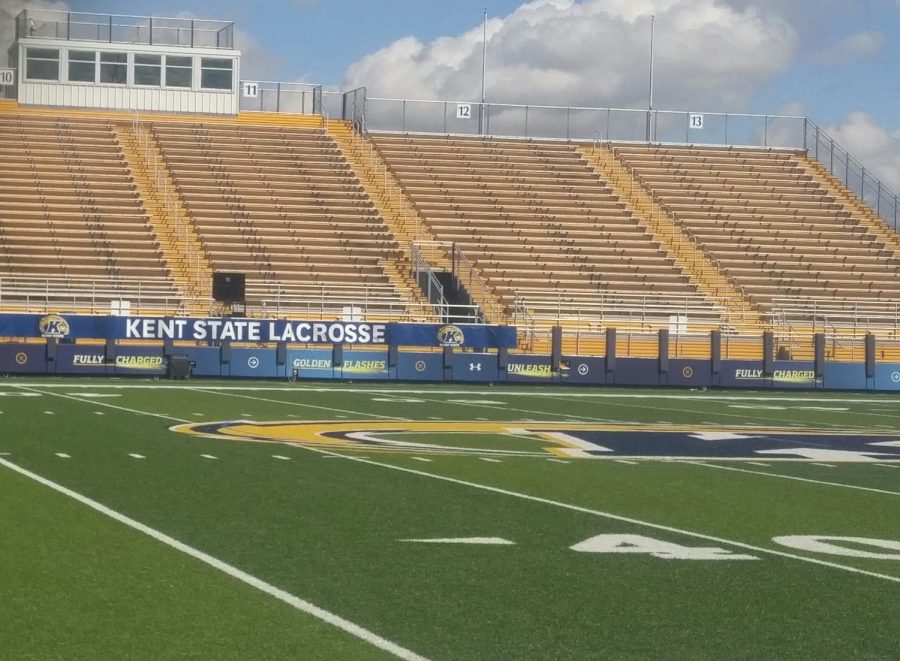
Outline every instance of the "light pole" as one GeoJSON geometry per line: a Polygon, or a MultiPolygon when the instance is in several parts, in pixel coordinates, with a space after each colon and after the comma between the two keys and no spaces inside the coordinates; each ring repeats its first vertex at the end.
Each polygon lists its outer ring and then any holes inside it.
{"type": "Polygon", "coordinates": [[[485,91],[486,69],[486,47],[487,43],[486,36],[486,25],[487,15],[486,4],[483,9],[483,42],[482,65],[481,94],[481,101],[479,115],[479,134],[483,135],[485,126],[485,91]]]}
{"type": "Polygon", "coordinates": [[[653,84],[654,62],[654,33],[655,15],[651,15],[650,33],[649,68],[649,84],[648,107],[646,130],[646,138],[647,142],[651,142],[652,133],[651,128],[653,104],[653,84]]]}

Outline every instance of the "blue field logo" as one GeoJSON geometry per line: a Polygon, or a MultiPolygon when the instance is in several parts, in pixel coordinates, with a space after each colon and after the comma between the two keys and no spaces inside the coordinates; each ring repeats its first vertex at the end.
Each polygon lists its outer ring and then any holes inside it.
{"type": "Polygon", "coordinates": [[[68,336],[70,332],[70,327],[68,322],[62,317],[58,315],[47,315],[39,320],[39,330],[41,337],[48,338],[64,338],[68,336]]]}
{"type": "Polygon", "coordinates": [[[605,423],[601,422],[441,421],[375,420],[302,422],[298,421],[259,422],[240,420],[177,425],[171,429],[184,433],[247,441],[293,443],[318,447],[402,452],[507,456],[552,456],[568,459],[605,459],[773,460],[847,462],[900,461],[900,437],[892,432],[747,426],[727,427],[605,423]],[[532,441],[518,449],[492,444],[490,437],[511,437],[532,441]],[[454,443],[452,438],[480,437],[480,444],[454,443]],[[440,437],[439,441],[430,440],[429,436],[440,437]]]}
{"type": "Polygon", "coordinates": [[[461,328],[454,325],[446,325],[437,330],[437,340],[440,346],[461,346],[464,342],[464,334],[461,328]]]}

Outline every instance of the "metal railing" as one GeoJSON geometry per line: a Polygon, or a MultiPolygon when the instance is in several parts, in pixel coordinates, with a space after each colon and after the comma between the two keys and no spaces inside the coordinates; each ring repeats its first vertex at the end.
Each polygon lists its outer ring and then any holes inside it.
{"type": "Polygon", "coordinates": [[[48,9],[25,9],[16,16],[16,37],[21,38],[36,38],[117,43],[176,46],[196,48],[232,49],[234,45],[234,22],[206,19],[159,17],[71,12],[48,9]]]}
{"type": "Polygon", "coordinates": [[[809,154],[825,166],[836,178],[879,216],[896,232],[898,231],[898,217],[900,213],[897,194],[855,159],[821,128],[811,121],[807,120],[804,145],[809,154]]]}
{"type": "Polygon", "coordinates": [[[704,112],[502,104],[484,104],[484,127],[473,118],[481,116],[481,104],[462,101],[416,100],[372,97],[366,99],[365,128],[370,131],[471,135],[489,135],[495,137],[593,142],[599,134],[608,142],[627,142],[790,149],[806,152],[820,161],[850,190],[897,231],[900,208],[896,194],[856,160],[820,127],[804,116],[704,112]]]}
{"type": "Polygon", "coordinates": [[[167,165],[158,158],[156,149],[140,120],[140,116],[135,111],[132,121],[132,129],[137,142],[137,147],[141,150],[144,162],[148,164],[150,180],[160,198],[159,203],[166,217],[163,221],[168,223],[177,243],[185,252],[188,273],[192,273],[191,286],[194,296],[210,295],[209,288],[204,285],[205,280],[201,266],[201,256],[198,248],[192,239],[190,221],[182,215],[180,201],[177,191],[169,186],[169,171],[167,165]]]}
{"type": "Polygon", "coordinates": [[[111,304],[121,308],[120,301],[127,301],[133,313],[143,312],[157,314],[183,314],[191,300],[186,300],[175,291],[170,280],[163,278],[111,277],[107,278],[75,277],[46,277],[19,275],[0,277],[0,309],[4,312],[37,313],[65,313],[110,314],[111,304]]]}
{"type": "Polygon", "coordinates": [[[435,312],[443,322],[449,319],[449,306],[444,294],[444,287],[439,281],[433,269],[424,257],[416,244],[411,245],[411,265],[413,278],[425,295],[427,300],[434,306],[435,312]]]}
{"type": "Polygon", "coordinates": [[[817,159],[897,232],[900,209],[897,195],[855,159],[820,127],[804,116],[731,113],[506,104],[459,101],[444,101],[367,97],[364,87],[344,93],[322,91],[321,86],[292,83],[273,83],[265,82],[258,100],[241,100],[241,109],[324,114],[350,121],[359,132],[371,131],[465,135],[488,135],[497,137],[596,142],[598,134],[607,142],[627,142],[792,149],[806,152],[817,159]],[[292,86],[311,88],[311,100],[305,100],[304,92],[292,86]]]}
{"type": "Polygon", "coordinates": [[[310,114],[319,115],[323,114],[322,101],[325,94],[321,85],[295,82],[255,81],[242,81],[240,87],[242,91],[239,103],[239,111],[244,112],[268,112],[292,114],[310,114]],[[245,83],[254,85],[253,91],[256,96],[247,96],[244,87],[245,83]]]}
{"type": "Polygon", "coordinates": [[[674,111],[485,103],[484,109],[485,124],[481,132],[475,118],[480,116],[481,104],[462,101],[438,101],[371,97],[366,99],[366,125],[368,130],[469,135],[483,134],[498,137],[532,138],[590,142],[599,131],[609,141],[657,142],[687,144],[736,145],[804,149],[806,117],[796,116],[674,111]],[[702,117],[701,128],[693,128],[697,116],[702,117]],[[651,133],[647,134],[648,111],[651,119],[651,133]],[[468,112],[459,112],[460,107],[468,108],[468,112]]]}
{"type": "Polygon", "coordinates": [[[447,264],[451,273],[455,276],[461,285],[466,288],[473,301],[480,301],[482,305],[481,318],[490,323],[507,323],[507,313],[494,297],[493,289],[486,284],[475,266],[456,243],[437,241],[423,241],[414,243],[417,250],[425,262],[432,265],[437,264],[447,264]]]}

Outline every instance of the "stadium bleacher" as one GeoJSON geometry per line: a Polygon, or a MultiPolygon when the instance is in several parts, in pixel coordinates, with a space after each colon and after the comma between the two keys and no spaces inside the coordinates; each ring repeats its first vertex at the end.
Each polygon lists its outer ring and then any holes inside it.
{"type": "Polygon", "coordinates": [[[396,241],[338,149],[322,127],[279,127],[227,124],[154,122],[151,129],[213,269],[248,274],[247,301],[273,304],[303,306],[326,297],[358,304],[364,302],[370,314],[387,314],[392,310],[415,307],[421,300],[405,273],[393,265],[402,258],[396,241]]]}
{"type": "Polygon", "coordinates": [[[438,240],[455,244],[465,252],[509,311],[524,304],[539,323],[600,321],[600,306],[615,300],[644,310],[645,315],[657,318],[686,310],[713,323],[721,321],[714,303],[703,296],[688,274],[679,269],[667,250],[597,174],[571,144],[550,142],[383,134],[373,134],[372,141],[438,240]]]}
{"type": "Polygon", "coordinates": [[[0,138],[5,146],[0,166],[0,233],[4,250],[0,273],[8,290],[15,289],[25,296],[32,288],[34,301],[51,288],[57,299],[69,303],[69,297],[89,292],[91,309],[102,309],[111,299],[140,301],[150,307],[174,304],[179,296],[110,121],[61,114],[54,117],[6,111],[0,114],[0,138]]]}
{"type": "Polygon", "coordinates": [[[895,300],[900,298],[900,256],[864,223],[859,220],[808,172],[801,157],[790,151],[629,145],[614,147],[615,155],[625,163],[686,232],[694,238],[760,310],[771,312],[774,297],[819,297],[840,301],[895,300]]]}

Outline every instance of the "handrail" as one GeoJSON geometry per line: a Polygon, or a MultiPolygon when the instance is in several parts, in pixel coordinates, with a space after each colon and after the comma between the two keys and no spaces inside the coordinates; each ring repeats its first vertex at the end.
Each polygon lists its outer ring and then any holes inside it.
{"type": "Polygon", "coordinates": [[[415,244],[418,250],[423,256],[426,261],[432,263],[445,260],[449,265],[451,271],[466,288],[474,300],[479,300],[488,307],[483,312],[485,317],[492,323],[501,323],[505,318],[504,310],[495,299],[491,288],[486,284],[474,265],[456,243],[440,241],[422,241],[415,244]]]}
{"type": "Polygon", "coordinates": [[[443,286],[439,281],[434,271],[425,259],[417,245],[413,242],[411,249],[412,272],[417,285],[421,288],[426,295],[427,300],[433,305],[435,312],[442,321],[447,321],[449,317],[450,306],[446,299],[443,286]],[[419,279],[424,273],[425,279],[424,283],[419,279]]]}
{"type": "Polygon", "coordinates": [[[143,150],[144,162],[149,163],[152,170],[154,187],[162,194],[161,206],[174,228],[179,243],[187,253],[188,273],[193,272],[194,276],[192,280],[187,283],[193,295],[197,298],[209,293],[208,288],[204,286],[200,263],[200,256],[193,241],[190,239],[188,222],[181,214],[177,193],[169,188],[168,167],[158,159],[156,149],[151,145],[150,136],[141,123],[139,114],[136,110],[133,114],[132,128],[140,146],[143,150]]]}

